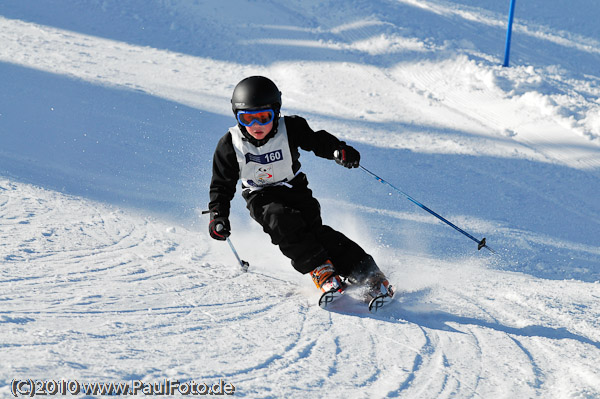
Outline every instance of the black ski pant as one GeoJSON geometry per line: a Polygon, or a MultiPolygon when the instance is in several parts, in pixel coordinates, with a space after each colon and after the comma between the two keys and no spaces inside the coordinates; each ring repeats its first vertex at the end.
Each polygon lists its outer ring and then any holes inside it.
{"type": "Polygon", "coordinates": [[[293,267],[304,275],[330,259],[339,275],[350,278],[354,282],[360,282],[379,270],[372,257],[365,252],[360,246],[343,234],[322,223],[320,203],[313,197],[305,175],[301,174],[294,179],[292,187],[282,186],[267,187],[253,192],[245,192],[243,195],[247,202],[247,207],[250,212],[251,217],[259,223],[270,237],[273,244],[278,245],[282,253],[290,259],[293,267]]]}

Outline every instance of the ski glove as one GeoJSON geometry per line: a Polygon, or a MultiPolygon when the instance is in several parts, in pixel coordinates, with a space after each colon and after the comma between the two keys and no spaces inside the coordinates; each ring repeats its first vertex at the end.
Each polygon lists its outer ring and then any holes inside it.
{"type": "Polygon", "coordinates": [[[229,220],[225,217],[221,217],[217,216],[212,219],[209,224],[209,233],[212,238],[216,240],[223,241],[227,240],[225,239],[230,236],[230,225],[229,220]]]}
{"type": "Polygon", "coordinates": [[[360,159],[360,154],[357,150],[343,142],[342,141],[340,147],[334,151],[334,158],[337,163],[347,168],[355,168],[359,167],[360,159]]]}

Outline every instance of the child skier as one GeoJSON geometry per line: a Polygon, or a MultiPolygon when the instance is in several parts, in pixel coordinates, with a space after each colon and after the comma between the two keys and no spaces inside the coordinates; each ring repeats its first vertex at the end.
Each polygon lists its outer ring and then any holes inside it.
{"type": "Polygon", "coordinates": [[[324,292],[344,289],[340,276],[348,279],[351,283],[365,285],[371,298],[381,294],[393,295],[393,290],[387,279],[370,256],[357,244],[341,233],[322,223],[319,203],[312,195],[306,175],[301,171],[298,148],[309,151],[322,158],[333,159],[339,164],[348,168],[359,167],[360,155],[358,151],[324,130],[314,132],[304,119],[298,116],[281,116],[281,92],[270,79],[260,76],[251,76],[240,81],[235,88],[231,99],[232,109],[238,123],[219,140],[214,154],[209,207],[211,218],[209,225],[210,236],[217,240],[225,240],[230,234],[230,202],[233,198],[237,183],[241,179],[242,195],[252,218],[259,223],[285,256],[291,259],[292,266],[301,273],[310,274],[316,286],[324,292]]]}

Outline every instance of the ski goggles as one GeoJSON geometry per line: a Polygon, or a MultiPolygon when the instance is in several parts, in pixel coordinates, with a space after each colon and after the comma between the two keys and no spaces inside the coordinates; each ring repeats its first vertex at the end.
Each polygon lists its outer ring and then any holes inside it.
{"type": "Polygon", "coordinates": [[[270,123],[274,120],[275,114],[274,109],[261,109],[263,110],[249,111],[238,111],[236,115],[238,122],[242,125],[247,127],[252,126],[255,122],[262,126],[266,125],[270,123]]]}

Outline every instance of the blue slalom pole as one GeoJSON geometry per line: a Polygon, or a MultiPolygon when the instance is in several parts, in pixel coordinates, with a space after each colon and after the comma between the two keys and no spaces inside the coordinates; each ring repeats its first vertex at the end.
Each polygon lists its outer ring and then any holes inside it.
{"type": "Polygon", "coordinates": [[[360,168],[380,182],[386,184],[415,204],[421,208],[439,219],[461,233],[477,243],[478,245],[478,251],[484,247],[493,253],[497,253],[486,245],[486,239],[479,240],[473,236],[449,221],[416,200],[401,190],[385,180],[378,176],[361,165],[360,164],[360,168]]]}
{"type": "Polygon", "coordinates": [[[509,59],[510,47],[512,32],[512,27],[513,23],[515,6],[516,0],[511,0],[509,12],[509,16],[507,32],[506,37],[505,51],[503,67],[509,67],[509,59]]]}

